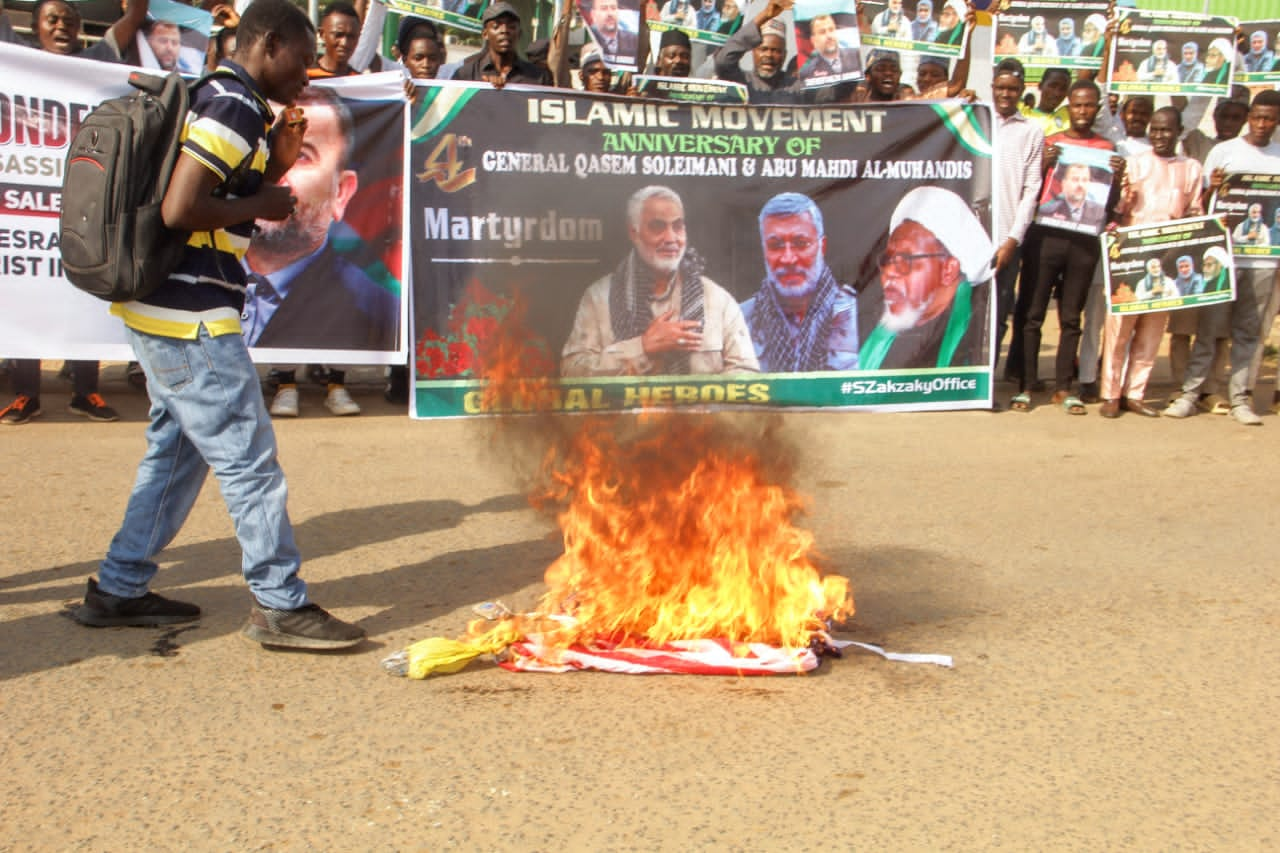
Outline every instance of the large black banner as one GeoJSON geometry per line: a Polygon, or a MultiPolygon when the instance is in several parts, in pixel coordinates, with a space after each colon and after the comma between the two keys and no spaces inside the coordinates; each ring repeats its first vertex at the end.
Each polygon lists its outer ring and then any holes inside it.
{"type": "Polygon", "coordinates": [[[431,84],[422,88],[411,121],[411,219],[416,355],[415,413],[421,417],[481,414],[477,361],[485,342],[519,295],[527,306],[529,372],[561,377],[555,404],[565,409],[631,409],[647,405],[722,404],[819,407],[959,408],[987,406],[990,398],[991,119],[988,108],[952,102],[826,108],[690,105],[509,87],[431,84]],[[666,264],[678,271],[679,297],[651,290],[648,274],[666,264]]]}

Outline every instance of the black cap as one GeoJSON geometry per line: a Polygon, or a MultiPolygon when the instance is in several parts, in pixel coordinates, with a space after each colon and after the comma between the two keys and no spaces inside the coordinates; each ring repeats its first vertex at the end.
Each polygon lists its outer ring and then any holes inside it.
{"type": "Polygon", "coordinates": [[[671,45],[679,45],[691,49],[691,44],[689,36],[683,31],[676,29],[671,29],[663,32],[660,38],[659,49],[660,51],[671,45]]]}
{"type": "Polygon", "coordinates": [[[498,0],[498,2],[491,3],[484,11],[481,18],[481,23],[484,24],[496,19],[504,15],[509,15],[513,17],[519,22],[520,16],[516,9],[509,3],[504,0],[498,0]]]}

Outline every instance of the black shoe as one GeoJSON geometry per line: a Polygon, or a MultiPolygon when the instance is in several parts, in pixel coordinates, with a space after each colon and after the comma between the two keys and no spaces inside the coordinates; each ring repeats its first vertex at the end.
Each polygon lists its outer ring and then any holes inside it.
{"type": "Polygon", "coordinates": [[[86,396],[73,396],[68,406],[68,412],[83,416],[91,420],[102,422],[110,422],[119,420],[119,415],[113,408],[109,406],[101,395],[97,393],[93,393],[86,396]]]}
{"type": "Polygon", "coordinates": [[[1145,405],[1144,401],[1131,398],[1125,398],[1122,402],[1123,407],[1128,411],[1142,416],[1154,418],[1160,416],[1159,412],[1145,405]]]}
{"type": "Polygon", "coordinates": [[[1098,381],[1097,382],[1081,383],[1078,396],[1081,401],[1087,404],[1092,404],[1100,402],[1100,390],[1098,381]]]}
{"type": "Polygon", "coordinates": [[[90,578],[83,603],[73,611],[73,618],[82,625],[94,627],[141,626],[155,626],[184,623],[198,620],[201,612],[199,607],[193,604],[171,600],[150,592],[139,598],[127,598],[110,594],[101,590],[94,579],[90,578]]]}
{"type": "Polygon", "coordinates": [[[14,402],[0,412],[0,424],[7,425],[16,425],[23,424],[42,414],[39,398],[22,395],[18,395],[14,402]]]}
{"type": "Polygon", "coordinates": [[[362,628],[345,622],[333,616],[317,605],[311,604],[293,610],[279,610],[256,605],[242,631],[243,636],[264,646],[311,649],[344,649],[360,644],[367,635],[362,628]]]}

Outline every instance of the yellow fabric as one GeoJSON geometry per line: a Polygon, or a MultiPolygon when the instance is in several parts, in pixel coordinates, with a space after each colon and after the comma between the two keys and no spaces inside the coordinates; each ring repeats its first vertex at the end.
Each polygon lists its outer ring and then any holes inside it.
{"type": "MultiPolygon", "coordinates": [[[[185,126],[182,142],[191,141],[225,164],[233,166],[241,161],[249,151],[247,141],[228,127],[212,119],[197,119],[185,126]]],[[[224,180],[228,176],[213,164],[205,163],[224,180]]],[[[195,156],[194,152],[187,150],[188,155],[195,156]]]]}
{"type": "Polygon", "coordinates": [[[246,253],[251,238],[239,236],[222,229],[211,231],[193,231],[186,245],[193,248],[206,248],[212,246],[218,250],[232,255],[239,261],[246,253]]]}
{"type": "Polygon", "coordinates": [[[477,657],[484,653],[486,649],[459,641],[441,637],[432,637],[413,644],[408,648],[409,665],[407,674],[409,678],[422,679],[433,673],[451,673],[458,672],[477,657]]]}
{"type": "Polygon", "coordinates": [[[131,303],[113,303],[109,309],[111,314],[121,318],[128,327],[153,336],[190,340],[195,340],[198,336],[202,324],[211,336],[242,333],[239,317],[204,318],[193,322],[156,316],[130,309],[131,303]]]}

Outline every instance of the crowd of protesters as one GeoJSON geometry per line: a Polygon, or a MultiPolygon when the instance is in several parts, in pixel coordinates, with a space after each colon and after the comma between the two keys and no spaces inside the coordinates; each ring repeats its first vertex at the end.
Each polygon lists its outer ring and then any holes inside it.
{"type": "MultiPolygon", "coordinates": [[[[702,2],[689,16],[730,37],[701,62],[688,35],[680,29],[664,29],[650,54],[649,20],[667,20],[667,3],[648,3],[634,41],[617,24],[616,3],[590,3],[587,23],[595,37],[577,51],[568,47],[578,4],[568,2],[551,38],[519,51],[524,23],[512,4],[495,0],[480,11],[482,47],[462,64],[449,64],[442,24],[404,16],[390,58],[360,48],[376,40],[387,8],[374,0],[363,10],[340,0],[322,10],[312,79],[398,68],[405,72],[407,96],[414,97],[413,80],[439,78],[506,84],[553,85],[592,93],[636,96],[631,74],[616,72],[607,61],[635,49],[640,70],[668,77],[704,76],[744,85],[751,103],[824,105],[956,97],[991,102],[1000,144],[995,191],[999,198],[992,236],[997,335],[991,346],[993,366],[1016,389],[1007,403],[1012,410],[1029,411],[1041,394],[1068,414],[1085,415],[1094,403],[1105,418],[1128,412],[1152,418],[1162,412],[1148,403],[1147,387],[1167,330],[1173,395],[1163,413],[1176,419],[1201,411],[1230,415],[1242,425],[1260,425],[1252,395],[1266,338],[1278,307],[1275,259],[1235,259],[1237,300],[1203,307],[1120,317],[1106,315],[1097,236],[1032,224],[1043,183],[1066,145],[1083,146],[1108,151],[1115,180],[1101,216],[1109,227],[1160,222],[1206,212],[1229,173],[1280,174],[1280,145],[1272,140],[1280,114],[1280,91],[1262,90],[1250,102],[1246,90],[1212,102],[1212,135],[1196,126],[1208,99],[1180,98],[1160,109],[1148,95],[1119,102],[1106,96],[1106,73],[1047,68],[1031,97],[1024,67],[1007,58],[994,71],[989,92],[968,89],[970,49],[957,61],[912,57],[877,49],[857,55],[834,49],[820,57],[815,25],[815,53],[804,69],[787,52],[787,27],[781,18],[795,0],[771,0],[751,19],[731,0],[702,2]],[[1051,386],[1038,375],[1043,323],[1056,299],[1059,336],[1051,386]],[[809,64],[835,75],[861,64],[863,79],[824,87],[805,87],[809,64]],[[904,64],[915,73],[904,81],[904,64]]],[[[80,17],[66,0],[40,0],[33,11],[33,48],[73,53],[80,45],[80,17]]],[[[147,0],[129,0],[122,18],[85,54],[104,61],[129,62],[127,46],[147,15],[147,0]]],[[[20,424],[40,413],[38,361],[18,360],[10,370],[16,399],[0,416],[4,424],[20,424]]],[[[117,417],[97,391],[97,362],[74,362],[71,411],[102,421],[117,417]]],[[[342,370],[314,367],[310,374],[327,385],[326,405],[333,414],[358,414],[359,408],[345,390],[342,370]]],[[[295,370],[272,370],[273,416],[297,416],[299,403],[295,370]]],[[[210,67],[236,47],[235,14],[228,13],[210,42],[210,67]]],[[[976,22],[973,8],[952,0],[941,5],[953,40],[960,37],[959,21],[976,22]]],[[[390,370],[386,399],[402,404],[408,397],[409,371],[398,365],[390,370]]],[[[1203,259],[1205,272],[1233,264],[1226,256],[1203,259]]],[[[0,39],[19,40],[5,20],[0,39]]],[[[859,9],[860,26],[870,33],[871,23],[859,9]]],[[[1280,412],[1280,395],[1268,407],[1280,412]]],[[[1238,57],[1247,51],[1242,33],[1238,57]]]]}

